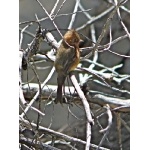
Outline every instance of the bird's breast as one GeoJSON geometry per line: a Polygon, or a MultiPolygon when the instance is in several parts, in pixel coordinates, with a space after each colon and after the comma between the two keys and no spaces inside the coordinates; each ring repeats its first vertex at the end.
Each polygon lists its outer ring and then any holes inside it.
{"type": "Polygon", "coordinates": [[[75,54],[76,53],[75,55],[76,59],[75,57],[74,61],[71,66],[69,70],[72,71],[76,68],[80,61],[80,50],[76,48],[75,54]]]}

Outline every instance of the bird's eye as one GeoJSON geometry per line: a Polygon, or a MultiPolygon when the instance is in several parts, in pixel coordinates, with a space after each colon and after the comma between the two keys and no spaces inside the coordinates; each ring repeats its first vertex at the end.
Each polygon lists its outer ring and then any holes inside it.
{"type": "Polygon", "coordinates": [[[72,39],[73,44],[74,43],[78,42],[78,39],[74,38],[75,39],[72,39]]]}

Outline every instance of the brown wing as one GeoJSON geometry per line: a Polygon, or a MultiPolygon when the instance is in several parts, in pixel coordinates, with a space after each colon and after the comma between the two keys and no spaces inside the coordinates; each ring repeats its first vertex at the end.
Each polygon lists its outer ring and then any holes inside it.
{"type": "Polygon", "coordinates": [[[72,48],[70,47],[64,50],[64,47],[59,46],[61,47],[58,49],[58,54],[57,52],[55,64],[56,70],[58,72],[60,72],[66,75],[67,75],[70,70],[70,69],[75,62],[77,57],[76,56],[76,52],[74,48],[72,46],[72,48]]]}
{"type": "Polygon", "coordinates": [[[77,58],[76,56],[76,52],[74,48],[70,48],[66,50],[68,50],[67,56],[68,54],[67,58],[63,63],[64,68],[64,72],[68,74],[70,70],[70,69],[74,64],[77,58]]]}

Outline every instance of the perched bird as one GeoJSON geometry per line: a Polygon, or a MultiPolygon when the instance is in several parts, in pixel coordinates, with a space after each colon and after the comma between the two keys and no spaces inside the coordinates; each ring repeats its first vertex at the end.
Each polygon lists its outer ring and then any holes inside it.
{"type": "Polygon", "coordinates": [[[58,74],[57,79],[58,86],[57,89],[57,94],[56,103],[61,102],[59,103],[63,103],[62,90],[63,90],[62,88],[66,78],[69,72],[73,71],[77,66],[79,64],[80,58],[80,53],[79,44],[81,40],[80,37],[76,31],[72,29],[72,30],[67,31],[63,38],[62,42],[60,46],[57,51],[56,58],[54,64],[57,74],[58,74]]]}

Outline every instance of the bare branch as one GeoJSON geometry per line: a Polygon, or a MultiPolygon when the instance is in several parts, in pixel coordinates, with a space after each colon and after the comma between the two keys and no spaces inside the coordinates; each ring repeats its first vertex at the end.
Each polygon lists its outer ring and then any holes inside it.
{"type": "Polygon", "coordinates": [[[76,2],[73,13],[74,13],[72,16],[68,29],[71,29],[75,20],[76,15],[75,11],[76,13],[80,2],[80,0],[76,0],[76,2]]]}
{"type": "Polygon", "coordinates": [[[91,19],[83,25],[82,26],[77,28],[76,30],[78,31],[81,30],[87,26],[93,23],[99,19],[105,16],[106,15],[116,7],[114,6],[112,6],[99,15],[95,17],[91,17],[93,18],[91,19]]]}
{"type": "MultiPolygon", "coordinates": [[[[88,102],[92,103],[102,106],[106,105],[104,104],[109,104],[111,108],[111,109],[118,108],[115,110],[122,112],[129,112],[130,110],[130,100],[128,99],[115,98],[107,96],[105,96],[101,94],[96,94],[95,96],[87,97],[88,102]]],[[[30,82],[29,87],[26,85],[23,86],[23,90],[25,98],[30,99],[31,99],[33,94],[34,96],[35,94],[38,90],[38,85],[36,84],[31,83],[30,82]],[[30,90],[28,89],[30,86],[30,90]]],[[[52,85],[48,85],[42,88],[42,99],[49,99],[49,95],[53,94],[54,98],[56,96],[56,92],[57,86],[52,85]]],[[[70,92],[73,93],[74,93],[74,87],[68,86],[70,87],[65,86],[65,96],[68,98],[70,98],[70,92]]],[[[77,95],[76,92],[75,95],[77,95]]],[[[80,99],[75,99],[78,100],[80,99]]]]}
{"type": "Polygon", "coordinates": [[[119,112],[120,111],[125,112],[129,112],[130,110],[130,100],[125,100],[117,98],[114,98],[106,96],[99,94],[96,95],[91,98],[88,98],[89,101],[103,106],[103,105],[108,104],[109,104],[111,108],[117,107],[120,106],[124,106],[127,108],[120,108],[119,112]]]}
{"type": "MultiPolygon", "coordinates": [[[[117,13],[122,26],[123,26],[123,28],[127,34],[130,39],[130,35],[127,28],[122,20],[119,8],[118,7],[117,13]]],[[[114,0],[115,4],[117,5],[118,4],[117,0],[114,0]]]]}
{"type": "Polygon", "coordinates": [[[101,42],[105,35],[107,31],[110,26],[112,20],[115,14],[119,7],[119,5],[117,5],[109,16],[102,30],[102,32],[99,37],[93,49],[93,53],[92,51],[93,55],[96,50],[97,50],[98,46],[98,44],[99,46],[101,42]]]}
{"type": "Polygon", "coordinates": [[[78,94],[81,99],[82,102],[85,109],[87,119],[90,124],[91,122],[91,125],[94,125],[94,122],[92,118],[89,105],[86,99],[84,94],[81,89],[74,75],[72,74],[70,74],[70,78],[78,94]]]}
{"type": "Polygon", "coordinates": [[[52,16],[53,15],[56,8],[60,0],[57,0],[52,10],[51,11],[50,16],[52,16]]]}
{"type": "Polygon", "coordinates": [[[130,58],[130,56],[122,55],[124,54],[119,54],[110,50],[107,50],[110,52],[121,57],[130,58]]]}
{"type": "MultiPolygon", "coordinates": [[[[42,126],[39,126],[39,132],[45,133],[48,134],[53,135],[66,140],[67,141],[78,143],[86,145],[85,144],[87,143],[85,141],[75,138],[59,132],[55,131],[51,129],[46,128],[42,126]]],[[[21,117],[20,118],[19,120],[26,125],[29,125],[29,122],[21,117]]],[[[90,144],[90,147],[94,148],[98,148],[98,146],[94,144],[90,144]]],[[[31,123],[31,125],[35,128],[36,128],[36,124],[35,123],[31,123]]],[[[110,150],[108,149],[103,147],[99,147],[102,149],[100,150],[110,150]]]]}
{"type": "Polygon", "coordinates": [[[61,150],[57,148],[56,148],[44,143],[40,142],[36,142],[29,138],[21,137],[20,135],[19,140],[19,142],[28,146],[31,147],[31,146],[37,149],[48,150],[61,150]]]}
{"type": "Polygon", "coordinates": [[[99,131],[101,133],[105,132],[110,129],[110,128],[112,124],[112,114],[110,110],[110,108],[108,104],[107,104],[103,107],[106,108],[106,112],[108,115],[108,124],[106,128],[99,131]]]}
{"type": "Polygon", "coordinates": [[[89,150],[90,148],[91,134],[92,136],[91,130],[91,126],[89,122],[87,120],[86,129],[86,145],[85,150],[89,150]]]}
{"type": "MultiPolygon", "coordinates": [[[[57,12],[53,18],[55,19],[55,17],[57,17],[59,12],[63,6],[66,1],[67,0],[64,0],[61,5],[57,12]]],[[[51,14],[52,14],[52,13],[51,12],[51,14]]]]}
{"type": "MultiPolygon", "coordinates": [[[[27,106],[25,110],[24,109],[24,113],[22,113],[21,116],[22,118],[25,114],[26,112],[27,114],[27,112],[35,101],[38,97],[40,92],[40,90],[39,88],[36,94],[27,106]]],[[[51,71],[43,83],[42,85],[41,83],[41,87],[43,90],[43,88],[48,81],[49,81],[52,76],[54,72],[55,68],[53,67],[51,71]]]]}
{"type": "Polygon", "coordinates": [[[53,20],[51,15],[49,15],[49,14],[45,8],[44,7],[39,0],[36,0],[45,12],[46,14],[52,22],[55,27],[60,35],[62,36],[60,37],[63,37],[57,26],[53,20]]]}

